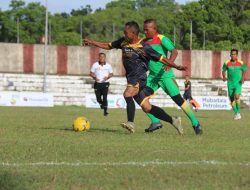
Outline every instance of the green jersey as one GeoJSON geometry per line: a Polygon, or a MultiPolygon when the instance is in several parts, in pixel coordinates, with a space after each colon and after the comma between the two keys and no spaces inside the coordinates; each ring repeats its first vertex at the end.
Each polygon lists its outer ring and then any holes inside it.
{"type": "MultiPolygon", "coordinates": [[[[171,40],[165,36],[160,34],[156,34],[152,39],[144,39],[144,42],[147,44],[151,45],[152,48],[159,53],[163,55],[165,56],[163,57],[167,57],[168,51],[172,51],[175,47],[171,40]]],[[[171,68],[169,71],[165,71],[161,68],[164,66],[161,62],[157,62],[152,60],[150,60],[149,67],[149,75],[152,75],[158,78],[167,77],[175,77],[173,70],[171,68]]]]}
{"type": "Polygon", "coordinates": [[[242,78],[242,72],[245,72],[247,68],[246,69],[246,65],[242,62],[244,61],[238,60],[234,61],[234,62],[230,60],[226,61],[223,65],[222,69],[225,73],[227,70],[227,74],[228,82],[232,84],[241,82],[242,78]]]}

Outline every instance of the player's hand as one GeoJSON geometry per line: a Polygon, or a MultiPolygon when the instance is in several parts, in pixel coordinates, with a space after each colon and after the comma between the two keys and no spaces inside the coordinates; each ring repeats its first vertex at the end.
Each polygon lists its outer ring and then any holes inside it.
{"type": "Polygon", "coordinates": [[[241,83],[242,84],[244,84],[244,80],[245,82],[244,78],[242,78],[241,83]]]}
{"type": "Polygon", "coordinates": [[[178,65],[176,69],[179,70],[185,71],[189,68],[186,66],[178,65]]]}
{"type": "Polygon", "coordinates": [[[93,41],[89,39],[83,39],[82,43],[84,46],[88,46],[92,45],[93,41]]]}
{"type": "Polygon", "coordinates": [[[166,71],[170,71],[171,67],[170,67],[166,65],[165,65],[161,68],[166,71]]]}
{"type": "Polygon", "coordinates": [[[225,77],[223,77],[223,81],[227,81],[227,78],[225,77]]]}

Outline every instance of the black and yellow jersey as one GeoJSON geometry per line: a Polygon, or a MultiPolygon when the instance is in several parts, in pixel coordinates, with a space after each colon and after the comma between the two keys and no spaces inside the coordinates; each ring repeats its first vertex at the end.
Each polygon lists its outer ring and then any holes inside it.
{"type": "Polygon", "coordinates": [[[129,78],[133,78],[133,80],[144,78],[146,77],[146,73],[148,70],[149,63],[150,59],[157,61],[161,60],[163,58],[161,54],[160,54],[154,50],[153,50],[151,46],[145,43],[141,40],[134,44],[131,44],[126,41],[124,37],[110,43],[110,49],[114,48],[123,50],[122,51],[122,58],[124,67],[126,71],[126,77],[129,78]]]}

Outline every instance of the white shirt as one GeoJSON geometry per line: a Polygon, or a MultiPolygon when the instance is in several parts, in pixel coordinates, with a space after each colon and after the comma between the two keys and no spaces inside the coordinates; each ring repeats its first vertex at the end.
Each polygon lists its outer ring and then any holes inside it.
{"type": "Polygon", "coordinates": [[[98,62],[94,63],[91,67],[91,72],[95,74],[96,78],[96,82],[100,83],[105,82],[109,82],[109,80],[104,81],[104,78],[109,76],[109,74],[113,73],[112,66],[108,63],[107,62],[104,64],[102,65],[98,63],[100,62],[98,62]]]}

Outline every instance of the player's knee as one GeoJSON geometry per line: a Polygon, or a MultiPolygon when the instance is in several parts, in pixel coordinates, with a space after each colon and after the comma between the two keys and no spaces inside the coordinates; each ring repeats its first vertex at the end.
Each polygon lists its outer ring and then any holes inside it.
{"type": "Polygon", "coordinates": [[[238,94],[235,95],[235,100],[239,100],[240,99],[240,95],[238,94]]]}
{"type": "Polygon", "coordinates": [[[142,107],[142,110],[147,113],[150,112],[150,108],[148,107],[142,107]]]}
{"type": "Polygon", "coordinates": [[[142,104],[141,107],[143,111],[147,113],[150,112],[151,108],[151,105],[147,104],[142,104]]]}

